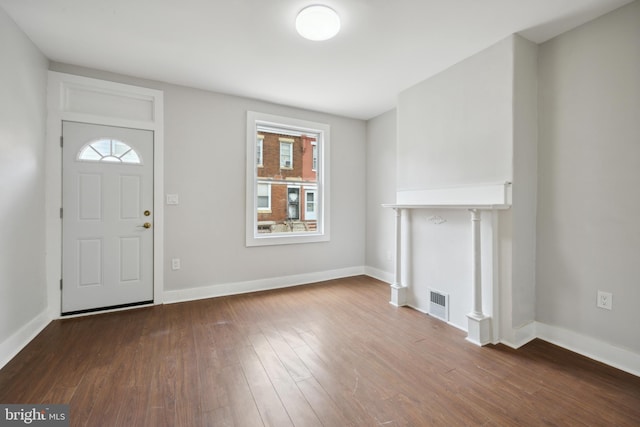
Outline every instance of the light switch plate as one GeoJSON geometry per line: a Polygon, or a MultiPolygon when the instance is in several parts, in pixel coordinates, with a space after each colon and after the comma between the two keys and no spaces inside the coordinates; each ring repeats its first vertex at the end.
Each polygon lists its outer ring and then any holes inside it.
{"type": "Polygon", "coordinates": [[[166,204],[169,205],[178,205],[179,203],[179,196],[176,194],[167,194],[166,197],[166,204]]]}

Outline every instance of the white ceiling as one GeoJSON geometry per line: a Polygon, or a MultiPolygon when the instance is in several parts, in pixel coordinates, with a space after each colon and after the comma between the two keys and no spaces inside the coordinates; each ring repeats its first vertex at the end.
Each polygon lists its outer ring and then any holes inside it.
{"type": "Polygon", "coordinates": [[[243,96],[356,118],[369,119],[394,107],[398,93],[514,33],[518,33],[538,43],[630,2],[626,0],[0,0],[0,4],[50,60],[219,92],[243,96]],[[328,4],[340,14],[343,28],[336,38],[322,42],[311,42],[298,36],[294,28],[295,15],[301,8],[314,3],[328,4]]]}

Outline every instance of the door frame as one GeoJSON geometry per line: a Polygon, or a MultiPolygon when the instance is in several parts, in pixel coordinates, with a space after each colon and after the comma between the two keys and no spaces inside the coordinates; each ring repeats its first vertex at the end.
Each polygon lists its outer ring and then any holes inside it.
{"type": "Polygon", "coordinates": [[[46,174],[46,259],[47,305],[49,317],[53,319],[61,318],[62,238],[62,223],[60,215],[62,204],[62,151],[61,147],[62,121],[68,121],[137,129],[150,130],[154,132],[153,193],[154,224],[153,231],[153,296],[154,304],[163,304],[164,278],[163,268],[164,252],[164,206],[163,202],[164,186],[164,138],[163,91],[56,72],[49,70],[47,92],[47,129],[45,153],[46,174]]]}

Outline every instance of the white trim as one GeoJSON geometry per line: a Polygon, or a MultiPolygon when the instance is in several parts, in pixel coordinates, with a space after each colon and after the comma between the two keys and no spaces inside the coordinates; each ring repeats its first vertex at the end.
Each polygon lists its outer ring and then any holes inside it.
{"type": "MultiPolygon", "coordinates": [[[[294,127],[284,128],[278,123],[272,123],[268,124],[262,123],[256,127],[256,133],[261,132],[271,133],[275,134],[288,135],[294,137],[299,137],[306,134],[305,132],[298,129],[294,127]]],[[[276,116],[270,116],[273,117],[278,117],[276,116]]],[[[262,115],[264,114],[258,113],[262,115]]]]}
{"type": "MultiPolygon", "coordinates": [[[[501,337],[499,342],[512,348],[517,349],[537,338],[559,346],[568,350],[640,377],[640,354],[613,345],[566,329],[534,321],[513,329],[507,332],[503,331],[503,335],[509,335],[509,338],[501,337]]],[[[389,283],[393,283],[393,274],[366,265],[365,274],[379,280],[389,283]]],[[[463,327],[447,321],[447,324],[464,331],[466,331],[463,327]]],[[[408,304],[408,306],[418,311],[428,314],[423,310],[412,305],[408,304]]]]}
{"type": "Polygon", "coordinates": [[[537,334],[537,323],[532,321],[520,327],[511,329],[507,331],[502,330],[499,342],[512,348],[517,349],[538,337],[537,334]]]}
{"type": "Polygon", "coordinates": [[[536,326],[538,338],[600,362],[640,377],[640,354],[631,351],[579,333],[558,327],[536,322],[536,326]]]}
{"type": "Polygon", "coordinates": [[[25,347],[47,326],[48,326],[52,319],[49,315],[48,309],[38,314],[38,315],[1,343],[0,344],[0,369],[2,368],[10,361],[25,347]]]}
{"type": "Polygon", "coordinates": [[[512,201],[512,187],[510,182],[504,182],[506,183],[460,186],[441,188],[410,190],[400,190],[396,192],[396,205],[423,207],[450,207],[459,206],[463,208],[467,208],[473,206],[482,206],[486,207],[493,206],[510,206],[512,201]]]}
{"type": "Polygon", "coordinates": [[[393,283],[393,279],[394,277],[393,273],[388,272],[369,266],[364,266],[364,274],[373,278],[381,281],[386,283],[390,285],[393,283]]]}
{"type": "Polygon", "coordinates": [[[61,314],[61,293],[60,289],[62,232],[60,215],[62,184],[60,137],[62,133],[62,121],[71,121],[154,131],[154,304],[163,303],[164,273],[163,266],[164,258],[164,112],[162,91],[62,73],[48,71],[47,104],[47,130],[45,154],[46,158],[46,268],[48,311],[50,318],[59,318],[61,314]],[[125,108],[110,109],[108,104],[121,99],[125,108]],[[73,101],[75,95],[79,101],[89,101],[83,106],[82,102],[73,101]]]}
{"type": "Polygon", "coordinates": [[[168,304],[224,296],[283,288],[314,283],[330,280],[361,275],[365,274],[365,267],[358,266],[348,268],[301,274],[248,281],[216,284],[179,290],[166,291],[164,294],[164,302],[168,304]]]}
{"type": "MultiPolygon", "coordinates": [[[[330,126],[326,124],[250,111],[247,111],[246,134],[246,164],[245,245],[249,247],[274,245],[324,242],[330,240],[330,168],[328,162],[330,158],[330,126]],[[258,211],[256,207],[256,191],[257,173],[255,153],[256,149],[255,138],[259,129],[273,129],[276,133],[293,135],[302,134],[315,134],[319,143],[318,166],[320,171],[316,185],[318,189],[317,214],[317,231],[300,233],[270,233],[258,234],[257,229],[257,223],[258,211]]],[[[293,183],[284,181],[289,185],[293,183]]]]}
{"type": "Polygon", "coordinates": [[[408,286],[402,286],[395,284],[391,284],[390,287],[391,292],[390,299],[389,303],[394,306],[398,307],[407,306],[407,292],[408,286]]]}
{"type": "Polygon", "coordinates": [[[115,161],[110,162],[113,164],[136,165],[144,165],[144,160],[141,155],[132,147],[122,141],[116,139],[115,141],[127,147],[129,149],[121,155],[113,155],[113,145],[114,139],[110,139],[110,154],[107,156],[99,152],[94,146],[96,143],[107,140],[104,138],[99,138],[88,142],[78,150],[76,157],[76,161],[81,162],[110,163],[104,159],[106,158],[113,157],[119,160],[119,162],[115,161]],[[95,154],[100,155],[101,159],[82,158],[83,154],[90,148],[95,154]],[[135,162],[122,160],[123,157],[130,152],[133,152],[139,160],[135,162]]]}

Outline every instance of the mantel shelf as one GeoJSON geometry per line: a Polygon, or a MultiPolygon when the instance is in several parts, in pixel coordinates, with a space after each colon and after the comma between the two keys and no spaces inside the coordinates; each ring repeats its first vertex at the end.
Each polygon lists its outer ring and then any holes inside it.
{"type": "Polygon", "coordinates": [[[395,203],[381,205],[385,207],[399,209],[466,209],[489,210],[504,210],[512,207],[511,182],[500,182],[502,183],[468,185],[464,186],[408,190],[397,190],[395,203]]]}
{"type": "Polygon", "coordinates": [[[509,209],[512,205],[500,204],[382,204],[382,206],[386,208],[401,209],[466,209],[495,210],[504,210],[509,209]]]}

